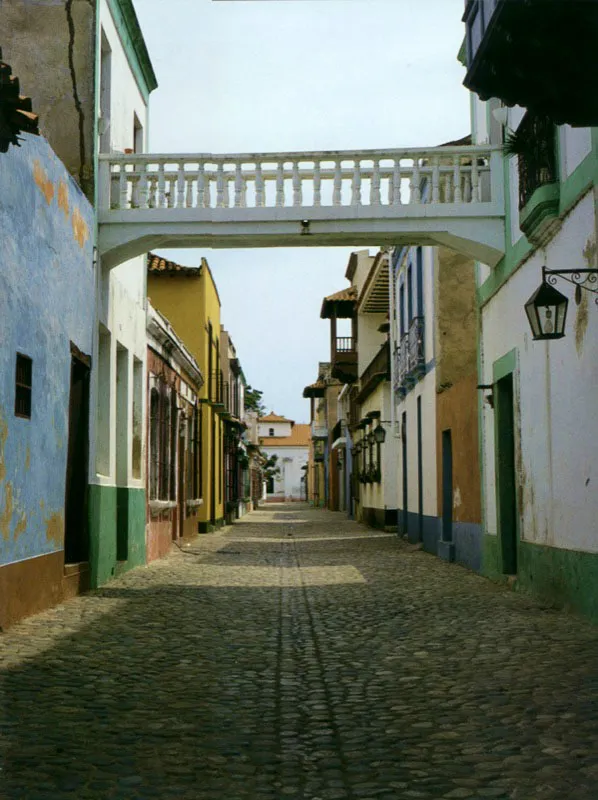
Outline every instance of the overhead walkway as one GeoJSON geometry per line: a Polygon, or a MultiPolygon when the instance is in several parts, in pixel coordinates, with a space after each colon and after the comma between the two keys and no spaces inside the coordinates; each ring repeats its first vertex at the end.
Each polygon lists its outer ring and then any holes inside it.
{"type": "Polygon", "coordinates": [[[103,265],[111,268],[134,256],[158,248],[229,248],[361,245],[372,246],[410,244],[445,245],[492,266],[502,258],[504,246],[504,215],[503,166],[500,148],[485,146],[449,146],[416,149],[242,154],[180,154],[100,155],[99,218],[99,246],[103,265]]]}

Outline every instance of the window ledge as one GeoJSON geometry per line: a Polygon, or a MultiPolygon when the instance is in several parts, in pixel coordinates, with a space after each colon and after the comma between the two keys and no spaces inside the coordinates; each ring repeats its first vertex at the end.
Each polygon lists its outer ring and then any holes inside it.
{"type": "Polygon", "coordinates": [[[164,511],[170,510],[177,507],[177,501],[155,500],[149,500],[149,507],[151,514],[158,514],[164,511]]]}
{"type": "Polygon", "coordinates": [[[189,508],[195,508],[200,506],[204,503],[202,498],[197,498],[199,499],[191,499],[186,501],[186,506],[189,508]]]}
{"type": "Polygon", "coordinates": [[[519,224],[521,230],[529,241],[535,245],[542,245],[552,237],[560,225],[559,213],[560,191],[560,184],[558,181],[541,185],[536,189],[527,203],[520,211],[519,224]]]}

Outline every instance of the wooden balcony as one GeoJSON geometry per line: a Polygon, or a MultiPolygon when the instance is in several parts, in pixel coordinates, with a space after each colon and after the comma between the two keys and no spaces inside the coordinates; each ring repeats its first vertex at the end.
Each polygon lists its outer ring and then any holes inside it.
{"type": "Polygon", "coordinates": [[[357,403],[362,403],[376,388],[381,382],[390,380],[390,343],[386,341],[364,371],[360,377],[361,387],[357,399],[357,403]]]}
{"type": "Polygon", "coordinates": [[[479,95],[483,101],[495,96],[509,106],[520,105],[539,115],[547,115],[558,125],[566,123],[576,126],[594,126],[598,124],[598,95],[595,90],[598,79],[598,61],[595,57],[595,44],[598,39],[598,0],[466,0],[464,18],[466,30],[467,72],[464,82],[465,86],[479,95]]]}
{"type": "Polygon", "coordinates": [[[337,337],[333,340],[332,353],[331,351],[332,376],[343,383],[352,383],[356,381],[358,376],[357,371],[358,360],[357,356],[356,343],[354,337],[337,337]]]}

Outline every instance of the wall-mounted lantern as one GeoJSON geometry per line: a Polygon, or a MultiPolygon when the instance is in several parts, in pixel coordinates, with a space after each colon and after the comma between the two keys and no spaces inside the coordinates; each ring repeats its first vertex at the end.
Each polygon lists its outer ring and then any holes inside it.
{"type": "Polygon", "coordinates": [[[557,277],[561,277],[576,286],[576,303],[581,302],[581,288],[598,295],[598,269],[562,270],[552,270],[542,267],[542,283],[525,304],[525,309],[532,332],[533,340],[547,340],[563,338],[565,334],[565,328],[568,304],[568,298],[555,288],[557,277]]]}
{"type": "Polygon", "coordinates": [[[377,444],[381,444],[385,442],[386,435],[386,431],[384,427],[379,423],[373,432],[374,439],[377,444]]]}

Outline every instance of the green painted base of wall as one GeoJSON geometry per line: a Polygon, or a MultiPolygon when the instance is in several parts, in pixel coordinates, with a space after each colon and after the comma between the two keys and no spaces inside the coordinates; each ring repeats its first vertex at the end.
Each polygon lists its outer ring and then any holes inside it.
{"type": "MultiPolygon", "coordinates": [[[[556,607],[571,609],[598,623],[598,554],[563,549],[524,542],[520,542],[518,550],[518,572],[512,586],[516,590],[532,594],[556,607]]],[[[485,535],[484,541],[482,572],[486,577],[507,583],[509,576],[502,574],[499,541],[498,537],[485,535]]]]}
{"type": "Polygon", "coordinates": [[[96,485],[89,485],[89,518],[91,587],[98,587],[125,571],[146,563],[145,533],[146,498],[144,489],[138,489],[96,485]]]}
{"type": "Polygon", "coordinates": [[[220,518],[213,523],[204,521],[198,523],[198,533],[202,534],[205,533],[210,533],[214,532],[223,527],[226,523],[225,518],[220,518]]]}

